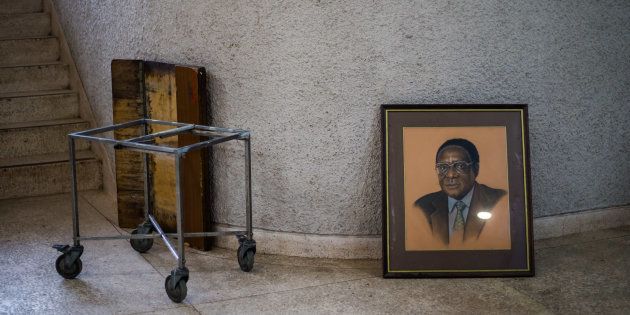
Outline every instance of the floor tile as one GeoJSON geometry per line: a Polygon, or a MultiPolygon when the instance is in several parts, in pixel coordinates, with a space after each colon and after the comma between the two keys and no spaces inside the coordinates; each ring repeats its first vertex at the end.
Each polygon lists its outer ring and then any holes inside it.
{"type": "Polygon", "coordinates": [[[93,276],[82,274],[77,278],[72,280],[66,280],[56,274],[44,275],[12,274],[10,284],[0,285],[0,294],[3,298],[0,303],[0,312],[27,314],[37,313],[42,314],[90,314],[148,312],[161,309],[172,308],[173,304],[164,293],[163,283],[164,279],[160,274],[145,274],[99,275],[93,276]]]}
{"type": "Polygon", "coordinates": [[[630,309],[630,274],[628,270],[630,263],[630,236],[620,237],[537,250],[536,255],[536,277],[532,278],[510,279],[503,280],[505,284],[511,286],[538,301],[554,312],[561,313],[627,313],[630,309]]]}
{"type": "MultiPolygon", "coordinates": [[[[250,296],[265,293],[298,289],[300,288],[356,279],[361,279],[380,276],[380,270],[365,269],[338,268],[313,265],[292,266],[256,262],[252,271],[247,273],[240,270],[236,257],[225,257],[187,253],[187,266],[190,271],[190,279],[187,284],[188,290],[187,301],[194,304],[203,303],[219,300],[250,296]]],[[[176,265],[175,261],[165,247],[158,246],[143,255],[165,277],[176,265]]],[[[285,260],[291,260],[288,256],[285,260]]]]}
{"type": "MultiPolygon", "coordinates": [[[[60,254],[50,246],[54,244],[72,244],[72,225],[71,210],[68,206],[70,202],[67,195],[56,195],[48,197],[40,197],[32,199],[17,199],[3,202],[0,206],[0,264],[3,268],[0,274],[14,270],[27,273],[43,275],[51,272],[56,274],[53,263],[60,254]],[[27,210],[29,215],[23,215],[27,210]]],[[[106,241],[83,241],[84,253],[81,258],[83,262],[83,274],[121,274],[155,272],[153,268],[136,252],[131,247],[128,240],[110,240],[106,241]]],[[[88,204],[82,201],[79,203],[81,236],[109,236],[124,233],[115,228],[88,204]]]]}
{"type": "Polygon", "coordinates": [[[513,312],[538,314],[549,313],[543,306],[517,291],[504,286],[499,281],[492,279],[392,279],[371,278],[359,280],[342,282],[268,294],[262,294],[245,298],[233,299],[195,306],[202,314],[273,314],[277,313],[318,314],[340,313],[345,314],[379,314],[470,313],[508,313],[513,312]]]}
{"type": "Polygon", "coordinates": [[[155,310],[148,312],[136,313],[132,313],[132,315],[188,315],[195,315],[200,314],[193,306],[187,305],[185,306],[171,308],[155,310]]]}
{"type": "Polygon", "coordinates": [[[535,248],[539,249],[546,248],[570,245],[573,244],[591,242],[601,240],[626,236],[630,236],[630,226],[624,226],[620,227],[583,233],[568,235],[561,237],[537,240],[535,243],[535,248]]]}

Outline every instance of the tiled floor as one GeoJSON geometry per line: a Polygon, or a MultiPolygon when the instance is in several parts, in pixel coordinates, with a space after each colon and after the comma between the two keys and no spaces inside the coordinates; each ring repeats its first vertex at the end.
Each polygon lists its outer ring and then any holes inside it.
{"type": "MultiPolygon", "coordinates": [[[[541,313],[630,313],[630,227],[599,231],[536,242],[536,278],[458,279],[381,279],[380,261],[312,259],[265,255],[257,255],[254,270],[250,273],[241,272],[235,259],[235,250],[214,250],[209,252],[187,251],[187,264],[190,270],[187,297],[182,304],[173,304],[164,293],[164,279],[176,263],[159,240],[147,254],[137,254],[126,240],[84,242],[83,271],[76,280],[64,280],[55,272],[54,263],[58,253],[49,246],[54,243],[69,243],[71,234],[70,199],[67,194],[25,199],[0,200],[0,313],[126,313],[194,314],[305,313],[541,313]]],[[[99,192],[87,192],[80,197],[82,235],[111,235],[125,232],[110,224],[114,219],[111,202],[99,192]]]]}

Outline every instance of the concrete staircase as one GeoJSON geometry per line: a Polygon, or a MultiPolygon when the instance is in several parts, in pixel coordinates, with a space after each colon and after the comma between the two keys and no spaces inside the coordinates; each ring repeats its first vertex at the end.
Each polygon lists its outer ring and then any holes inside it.
{"type": "MultiPolygon", "coordinates": [[[[70,178],[67,133],[89,128],[89,123],[79,118],[79,106],[78,95],[70,82],[68,65],[60,63],[60,47],[58,38],[51,36],[51,15],[44,11],[42,0],[0,0],[0,199],[53,194],[70,191],[70,178]]],[[[80,189],[99,189],[102,184],[102,173],[101,164],[90,150],[89,143],[78,141],[77,146],[78,181],[80,189]]]]}

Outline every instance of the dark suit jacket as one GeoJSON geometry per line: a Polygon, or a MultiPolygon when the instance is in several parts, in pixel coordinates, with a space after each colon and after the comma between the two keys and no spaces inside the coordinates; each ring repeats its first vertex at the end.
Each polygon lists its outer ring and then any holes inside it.
{"type": "MultiPolygon", "coordinates": [[[[475,183],[475,188],[466,220],[464,232],[464,241],[473,240],[477,239],[482,231],[485,221],[478,218],[477,213],[481,211],[491,212],[496,203],[507,193],[504,190],[492,188],[482,184],[475,183]]],[[[428,194],[418,199],[415,203],[416,206],[423,210],[431,227],[434,236],[447,244],[449,243],[449,237],[448,196],[442,191],[428,194]]]]}

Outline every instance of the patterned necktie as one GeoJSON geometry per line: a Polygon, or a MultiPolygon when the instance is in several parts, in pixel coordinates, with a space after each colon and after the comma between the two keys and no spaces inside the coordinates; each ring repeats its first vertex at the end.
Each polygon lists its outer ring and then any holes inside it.
{"type": "Polygon", "coordinates": [[[466,207],[465,203],[461,201],[457,201],[454,207],[455,207],[457,211],[455,219],[453,226],[453,230],[454,232],[463,231],[464,229],[465,221],[464,223],[463,211],[466,207]]]}

